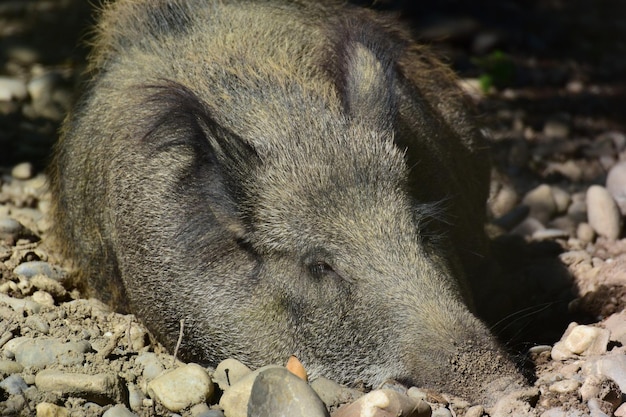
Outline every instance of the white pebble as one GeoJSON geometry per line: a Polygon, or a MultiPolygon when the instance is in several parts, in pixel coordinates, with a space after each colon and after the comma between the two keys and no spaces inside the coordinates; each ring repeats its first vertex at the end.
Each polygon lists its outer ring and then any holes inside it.
{"type": "Polygon", "coordinates": [[[609,192],[603,187],[596,185],[592,185],[587,192],[587,203],[588,221],[592,228],[600,235],[612,240],[618,239],[621,231],[621,214],[615,201],[609,192]]]}
{"type": "Polygon", "coordinates": [[[574,391],[581,385],[578,381],[568,379],[556,382],[550,385],[549,390],[553,392],[560,393],[566,393],[574,391]]]}
{"type": "Polygon", "coordinates": [[[191,363],[186,365],[164,373],[151,381],[148,385],[148,392],[151,398],[155,399],[170,411],[176,412],[193,405],[206,401],[213,393],[213,384],[206,370],[198,364],[191,363]]]}
{"type": "Polygon", "coordinates": [[[20,180],[26,180],[32,178],[34,174],[34,167],[32,163],[28,162],[23,162],[13,167],[11,174],[13,178],[20,180]]]}
{"type": "Polygon", "coordinates": [[[605,352],[609,339],[610,333],[605,329],[583,325],[578,325],[572,329],[563,341],[566,348],[570,350],[571,352],[579,355],[584,354],[590,355],[595,354],[601,354],[605,352]]]}
{"type": "Polygon", "coordinates": [[[607,176],[606,187],[609,192],[618,204],[622,215],[626,215],[626,161],[622,161],[611,168],[607,176]]]}
{"type": "Polygon", "coordinates": [[[530,216],[535,218],[545,225],[551,217],[556,213],[557,207],[550,185],[543,184],[528,192],[522,200],[522,204],[529,206],[530,210],[530,216]]]}
{"type": "Polygon", "coordinates": [[[26,98],[28,94],[26,86],[24,82],[18,79],[7,77],[0,76],[0,101],[22,100],[26,98]]]}

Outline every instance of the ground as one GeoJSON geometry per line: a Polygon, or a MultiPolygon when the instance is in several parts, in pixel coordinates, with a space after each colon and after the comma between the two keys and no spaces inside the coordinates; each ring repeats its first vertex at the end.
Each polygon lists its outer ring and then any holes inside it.
{"type": "MultiPolygon", "coordinates": [[[[626,203],[616,216],[611,202],[626,196],[626,27],[622,19],[626,6],[619,1],[483,1],[469,5],[459,1],[440,1],[437,6],[408,2],[380,2],[375,6],[382,9],[399,7],[401,18],[410,24],[419,39],[432,45],[457,72],[480,113],[480,120],[492,143],[494,167],[489,212],[495,262],[484,273],[485,281],[476,286],[478,312],[524,366],[539,393],[515,398],[488,410],[493,415],[505,415],[509,407],[518,414],[551,415],[626,415],[623,403],[626,386],[626,327],[626,241],[623,226],[626,203]]],[[[44,169],[64,113],[70,108],[84,66],[92,9],[80,0],[6,0],[0,4],[0,274],[0,378],[0,415],[41,415],[37,404],[55,404],[77,415],[100,415],[113,404],[124,403],[139,415],[170,415],[161,405],[148,398],[146,360],[168,369],[175,361],[158,347],[134,317],[111,313],[95,300],[84,300],[76,289],[59,284],[70,267],[47,242],[49,196],[45,188],[44,169]],[[114,385],[92,393],[69,389],[45,391],[42,370],[74,373],[77,362],[85,375],[117,375],[114,385]],[[40,353],[25,359],[26,341],[45,340],[45,351],[60,349],[48,363],[40,353]],[[41,269],[43,260],[52,270],[41,269]],[[14,363],[27,363],[19,370],[14,363]],[[80,348],[85,340],[91,348],[80,348]]],[[[428,402],[442,413],[481,415],[461,400],[429,392],[428,402]]],[[[200,415],[208,410],[182,410],[184,415],[200,415]]]]}

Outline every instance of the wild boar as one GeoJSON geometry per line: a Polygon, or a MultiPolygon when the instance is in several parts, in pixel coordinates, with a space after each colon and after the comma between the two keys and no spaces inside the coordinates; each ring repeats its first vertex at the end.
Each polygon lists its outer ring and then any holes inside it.
{"type": "Polygon", "coordinates": [[[488,148],[450,71],[409,36],[395,21],[339,2],[293,1],[121,0],[104,6],[97,28],[84,94],[65,122],[50,170],[57,238],[97,296],[139,317],[162,343],[173,349],[182,318],[186,325],[180,351],[184,358],[212,365],[229,356],[252,366],[281,362],[295,354],[314,375],[322,375],[346,383],[361,382],[374,387],[389,378],[483,400],[491,382],[520,384],[520,374],[483,323],[473,315],[466,276],[485,253],[483,226],[489,174],[488,148]]]}

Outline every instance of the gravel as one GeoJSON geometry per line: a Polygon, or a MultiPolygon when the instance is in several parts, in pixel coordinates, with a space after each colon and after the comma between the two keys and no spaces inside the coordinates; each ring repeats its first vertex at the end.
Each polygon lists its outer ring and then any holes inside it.
{"type": "MultiPolygon", "coordinates": [[[[531,363],[536,379],[532,390],[505,396],[492,408],[449,395],[397,384],[371,391],[319,378],[308,383],[285,376],[282,367],[265,368],[284,376],[266,378],[253,399],[251,416],[276,407],[291,410],[292,401],[277,405],[270,391],[289,392],[293,384],[318,400],[332,416],[366,416],[363,403],[373,415],[386,415],[379,405],[387,402],[403,416],[412,405],[411,415],[458,416],[536,415],[541,417],[626,415],[626,310],[626,241],[623,228],[626,190],[626,126],[610,120],[625,120],[612,114],[624,106],[599,103],[606,86],[592,83],[593,73],[578,77],[583,65],[565,79],[560,68],[523,61],[521,57],[517,70],[526,82],[487,94],[474,94],[493,139],[494,159],[498,172],[493,175],[490,217],[494,219],[494,251],[501,256],[501,281],[485,285],[485,294],[478,294],[477,308],[491,321],[495,332],[531,363]],[[552,90],[554,99],[541,99],[552,90]]],[[[251,370],[236,361],[224,362],[215,369],[180,362],[156,343],[134,316],[114,313],[96,299],[84,299],[71,280],[71,267],[49,242],[48,231],[54,219],[48,219],[49,199],[43,168],[61,119],[70,106],[73,83],[82,69],[81,49],[75,47],[79,31],[65,37],[70,28],[58,27],[64,38],[53,37],[48,25],[81,17],[82,2],[8,1],[0,6],[0,49],[6,61],[0,69],[0,415],[43,416],[152,416],[217,417],[248,416],[249,399],[260,370],[251,370]],[[38,23],[41,33],[30,38],[28,19],[38,23]]],[[[613,54],[604,74],[610,80],[611,71],[621,75],[619,57],[626,54],[613,54]]],[[[474,25],[475,40],[492,39],[474,25]]],[[[591,13],[586,23],[598,18],[591,13]]]]}

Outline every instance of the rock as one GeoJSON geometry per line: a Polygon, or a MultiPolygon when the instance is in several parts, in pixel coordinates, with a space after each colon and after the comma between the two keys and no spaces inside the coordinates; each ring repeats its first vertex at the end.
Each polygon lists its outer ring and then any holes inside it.
{"type": "Polygon", "coordinates": [[[596,185],[591,185],[587,192],[587,212],[589,224],[598,234],[611,240],[615,240],[619,237],[621,230],[621,214],[617,205],[608,191],[603,187],[596,185]]]}
{"type": "Polygon", "coordinates": [[[134,383],[130,383],[127,385],[128,395],[128,403],[132,411],[140,411],[142,408],[144,400],[146,400],[146,397],[140,389],[134,383]]]}
{"type": "Polygon", "coordinates": [[[622,216],[626,216],[626,161],[623,161],[616,164],[609,170],[606,181],[606,188],[616,202],[620,210],[622,216]]]}
{"type": "Polygon", "coordinates": [[[16,240],[19,235],[21,234],[24,229],[23,225],[15,219],[3,215],[0,219],[0,239],[9,239],[16,240]]]}
{"type": "Polygon", "coordinates": [[[527,193],[522,200],[522,204],[527,205],[530,209],[530,216],[538,220],[543,224],[546,224],[549,220],[556,212],[557,206],[550,186],[546,184],[542,184],[527,193]]]}
{"type": "Polygon", "coordinates": [[[50,329],[49,325],[42,316],[38,315],[33,315],[27,317],[24,323],[26,327],[43,334],[48,334],[50,329]]]}
{"type": "Polygon", "coordinates": [[[618,385],[621,392],[626,393],[626,355],[618,353],[595,358],[595,360],[591,359],[586,362],[583,366],[583,371],[585,374],[602,376],[611,379],[618,385]]]}
{"type": "Polygon", "coordinates": [[[337,406],[341,404],[350,403],[364,395],[363,392],[353,389],[345,387],[333,381],[323,377],[319,377],[310,383],[311,387],[317,394],[321,400],[325,403],[328,408],[337,406]]]}
{"type": "Polygon", "coordinates": [[[247,407],[253,385],[257,375],[267,369],[276,368],[283,368],[275,365],[270,365],[258,369],[248,374],[237,381],[237,383],[233,384],[226,390],[224,392],[219,402],[220,407],[224,410],[225,415],[229,417],[247,417],[248,408],[247,407]]]}
{"type": "Polygon", "coordinates": [[[51,307],[55,305],[54,300],[54,299],[51,294],[47,293],[49,292],[38,290],[40,291],[35,291],[32,295],[32,297],[33,301],[40,305],[44,306],[48,306],[51,307]]]}
{"type": "Polygon", "coordinates": [[[572,201],[570,194],[566,191],[559,187],[553,186],[551,188],[552,195],[556,206],[556,210],[558,213],[562,213],[566,212],[568,208],[572,201]]]}
{"type": "Polygon", "coordinates": [[[439,407],[441,408],[436,409],[433,411],[431,416],[434,417],[453,417],[453,416],[450,410],[444,407],[439,407]]]}
{"type": "Polygon", "coordinates": [[[581,222],[583,223],[578,224],[576,231],[576,237],[584,243],[588,243],[592,242],[595,238],[595,232],[593,228],[586,222],[581,222]]]}
{"type": "Polygon", "coordinates": [[[626,417],[626,402],[621,405],[615,410],[614,415],[616,417],[626,417]]]}
{"type": "Polygon", "coordinates": [[[49,392],[59,392],[64,395],[82,398],[101,404],[106,404],[122,402],[122,397],[117,376],[111,373],[101,373],[93,375],[65,372],[51,369],[40,371],[35,377],[35,385],[40,391],[49,392]]]}
{"type": "Polygon", "coordinates": [[[532,217],[529,217],[524,220],[518,225],[510,231],[511,234],[520,236],[529,237],[545,229],[545,227],[542,222],[532,217]]]}
{"type": "Polygon", "coordinates": [[[542,229],[534,231],[531,236],[533,240],[549,240],[554,239],[565,238],[569,237],[569,233],[565,231],[560,229],[551,228],[549,229],[542,229]]]}
{"type": "Polygon", "coordinates": [[[578,325],[571,329],[565,337],[563,341],[565,347],[573,353],[580,355],[598,355],[606,352],[608,342],[611,333],[605,329],[584,325],[578,325]]]}
{"type": "Polygon", "coordinates": [[[476,405],[467,409],[466,414],[465,412],[465,417],[481,417],[483,416],[485,411],[483,406],[481,405],[476,405]]]}
{"type": "Polygon", "coordinates": [[[28,387],[28,386],[24,380],[19,374],[14,374],[9,376],[0,382],[0,388],[6,392],[13,395],[19,395],[23,393],[28,387]]]}
{"type": "Polygon", "coordinates": [[[188,364],[166,372],[153,379],[148,385],[148,393],[150,397],[156,400],[169,410],[176,412],[193,405],[206,401],[213,394],[214,386],[205,368],[197,364],[190,363],[188,364]]]}
{"type": "Polygon", "coordinates": [[[374,390],[363,396],[353,403],[342,407],[332,415],[335,417],[358,417],[362,416],[381,417],[390,417],[394,416],[401,417],[427,417],[431,416],[431,408],[425,401],[417,400],[392,390],[374,390]]]}
{"type": "Polygon", "coordinates": [[[29,279],[29,282],[31,285],[39,290],[49,293],[54,299],[64,297],[67,293],[66,289],[58,281],[48,277],[44,275],[36,275],[29,279]]]}
{"type": "Polygon", "coordinates": [[[137,415],[128,410],[123,404],[119,404],[112,407],[102,414],[102,417],[137,417],[137,415]]]}
{"type": "Polygon", "coordinates": [[[142,374],[144,378],[148,381],[150,381],[157,377],[164,372],[164,368],[157,356],[157,355],[151,352],[144,352],[139,355],[135,360],[136,363],[143,366],[143,370],[142,374]]]}
{"type": "Polygon", "coordinates": [[[564,139],[570,136],[570,128],[568,123],[560,118],[551,118],[553,119],[548,119],[544,125],[543,130],[544,135],[550,138],[564,139]]]}
{"type": "Polygon", "coordinates": [[[560,393],[566,393],[571,392],[577,390],[580,385],[581,384],[577,381],[569,379],[558,381],[549,386],[549,390],[553,392],[560,393]]]}
{"type": "Polygon", "coordinates": [[[58,406],[51,403],[43,402],[36,405],[36,417],[67,417],[70,415],[69,410],[63,407],[58,406]]]}
{"type": "Polygon", "coordinates": [[[31,261],[29,262],[25,262],[17,266],[14,270],[14,274],[26,277],[27,278],[31,278],[37,275],[43,275],[51,279],[59,281],[59,280],[63,279],[65,275],[61,268],[52,265],[47,262],[41,261],[31,261]]]}
{"type": "Polygon", "coordinates": [[[39,313],[41,308],[41,304],[29,299],[17,299],[9,296],[5,294],[0,293],[0,302],[9,305],[15,312],[26,312],[39,313]]]}
{"type": "Polygon", "coordinates": [[[626,346],[626,310],[619,313],[613,314],[606,319],[604,323],[605,328],[610,331],[610,340],[612,341],[619,342],[622,346],[626,346]]]}
{"type": "Polygon", "coordinates": [[[533,415],[533,407],[530,405],[536,403],[539,396],[539,390],[533,387],[529,387],[513,391],[507,394],[501,396],[494,406],[487,410],[490,416],[494,417],[509,416],[513,415],[517,416],[526,415],[533,415]]]}
{"type": "Polygon", "coordinates": [[[33,164],[29,162],[24,162],[19,164],[18,164],[12,168],[11,172],[11,176],[16,179],[21,180],[26,180],[31,178],[34,176],[35,170],[33,164]]]}
{"type": "Polygon", "coordinates": [[[22,371],[24,367],[18,363],[12,360],[2,359],[0,359],[0,375],[8,375],[22,372],[22,371]]]}
{"type": "Polygon", "coordinates": [[[286,369],[296,376],[303,380],[303,381],[308,382],[308,375],[306,370],[301,362],[296,357],[292,355],[290,356],[286,365],[285,364],[286,369]]]}
{"type": "Polygon", "coordinates": [[[252,372],[247,366],[236,360],[231,358],[227,358],[218,364],[213,375],[213,379],[223,391],[227,390],[229,387],[235,384],[242,378],[252,372]]]}
{"type": "Polygon", "coordinates": [[[25,367],[42,368],[48,365],[54,364],[67,365],[78,365],[84,363],[84,354],[92,348],[87,341],[73,342],[63,342],[57,339],[45,337],[40,337],[35,339],[28,338],[24,338],[20,343],[13,347],[13,352],[18,363],[25,367]]]}
{"type": "Polygon", "coordinates": [[[27,89],[25,83],[18,79],[0,76],[0,101],[7,101],[16,100],[20,101],[25,99],[28,95],[27,89]]]}
{"type": "Polygon", "coordinates": [[[247,417],[272,417],[276,416],[303,417],[330,417],[325,405],[312,388],[302,379],[285,368],[271,368],[263,371],[258,374],[253,384],[247,410],[247,417]]]}

